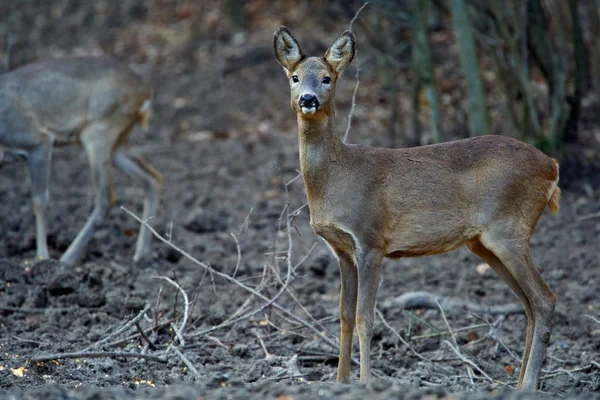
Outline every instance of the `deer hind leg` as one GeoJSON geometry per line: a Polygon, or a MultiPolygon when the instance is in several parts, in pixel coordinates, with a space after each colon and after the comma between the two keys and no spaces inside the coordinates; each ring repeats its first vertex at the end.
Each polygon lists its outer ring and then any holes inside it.
{"type": "Polygon", "coordinates": [[[104,122],[94,122],[85,128],[81,135],[81,141],[88,157],[91,170],[91,174],[94,191],[94,207],[83,228],[82,228],[61,258],[61,261],[68,264],[73,264],[78,261],[97,228],[104,220],[110,208],[115,201],[114,189],[112,185],[110,173],[110,164],[112,148],[112,143],[108,138],[108,132],[111,124],[104,122]]]}
{"type": "Polygon", "coordinates": [[[524,354],[523,368],[525,371],[521,374],[517,388],[528,391],[535,391],[537,386],[550,335],[556,299],[554,295],[543,279],[533,262],[530,255],[529,238],[510,239],[505,237],[501,238],[497,235],[483,233],[481,240],[483,245],[495,254],[518,284],[530,305],[532,317],[528,315],[528,325],[533,323],[533,328],[528,330],[529,352],[524,354]]]}
{"type": "MultiPolygon", "coordinates": [[[[160,173],[140,157],[129,154],[121,150],[114,151],[112,159],[114,165],[129,176],[135,181],[139,183],[143,186],[145,192],[143,214],[142,219],[146,221],[155,215],[158,202],[159,194],[162,184],[162,178],[160,173]]],[[[151,244],[152,234],[146,226],[142,224],[139,234],[133,259],[136,262],[149,253],[151,248],[151,244]]]]}
{"type": "Polygon", "coordinates": [[[358,272],[355,264],[353,258],[342,252],[337,252],[339,264],[341,281],[340,302],[340,326],[341,330],[340,343],[340,351],[337,376],[337,382],[350,383],[350,376],[352,353],[352,345],[353,333],[355,325],[358,284],[358,272]]]}
{"type": "Polygon", "coordinates": [[[27,152],[27,163],[31,180],[32,199],[36,221],[36,244],[37,258],[44,259],[50,258],[47,245],[47,236],[46,213],[48,206],[49,199],[48,186],[50,176],[53,147],[53,141],[51,135],[43,135],[42,142],[31,150],[27,152]]]}
{"type": "Polygon", "coordinates": [[[358,276],[358,290],[356,324],[358,332],[360,349],[360,381],[368,383],[370,378],[370,344],[372,336],[374,323],[374,317],[377,294],[380,282],[380,267],[383,256],[383,254],[375,250],[362,251],[356,251],[358,276]]]}
{"type": "Polygon", "coordinates": [[[498,257],[484,246],[479,240],[466,245],[470,250],[488,264],[508,285],[521,301],[524,307],[527,319],[526,339],[524,348],[521,368],[518,383],[522,382],[527,366],[531,345],[531,340],[533,336],[534,324],[534,317],[532,309],[528,299],[516,280],[498,257]]]}

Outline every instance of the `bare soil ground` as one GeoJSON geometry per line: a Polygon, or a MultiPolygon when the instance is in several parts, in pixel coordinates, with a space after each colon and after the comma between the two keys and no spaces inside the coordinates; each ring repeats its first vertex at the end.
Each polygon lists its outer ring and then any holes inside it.
{"type": "MultiPolygon", "coordinates": [[[[481,261],[464,249],[440,256],[386,262],[378,306],[387,325],[378,317],[372,346],[373,386],[334,384],[338,353],[320,335],[334,343],[338,334],[339,279],[336,262],[309,227],[308,209],[302,208],[293,222],[289,241],[284,210],[287,202],[283,184],[297,177],[298,159],[294,117],[288,105],[288,92],[281,70],[271,53],[271,35],[277,23],[288,23],[308,52],[322,51],[348,23],[324,15],[323,28],[309,29],[292,21],[311,10],[286,9],[283,3],[257,10],[249,32],[234,32],[211,1],[187,9],[170,2],[123,2],[113,7],[110,2],[50,2],[38,8],[34,0],[23,2],[13,13],[13,66],[51,55],[101,52],[117,56],[152,83],[155,91],[151,133],[133,132],[132,143],[165,177],[159,214],[149,223],[173,243],[216,271],[230,275],[269,298],[277,294],[287,276],[287,252],[291,242],[294,270],[288,292],[277,298],[277,304],[310,324],[310,329],[271,306],[232,325],[201,335],[203,331],[265,304],[246,290],[207,271],[167,245],[156,241],[152,256],[136,264],[131,261],[139,224],[122,209],[114,208],[89,247],[87,258],[78,267],[67,267],[54,260],[35,261],[34,215],[30,204],[28,179],[23,162],[13,161],[0,169],[0,399],[224,398],[466,398],[600,398],[600,300],[600,175],[597,161],[598,131],[593,108],[585,109],[579,143],[570,144],[561,156],[562,211],[555,216],[543,215],[532,241],[534,260],[558,299],[552,336],[538,396],[514,393],[527,322],[523,314],[493,315],[484,308],[515,303],[517,299],[493,271],[476,271],[481,261]],[[405,292],[423,290],[483,307],[480,313],[467,313],[456,309],[407,311],[395,308],[393,300],[405,292]],[[89,349],[94,352],[144,353],[148,358],[116,356],[60,358],[60,354],[82,351],[108,337],[146,308],[150,307],[138,324],[154,345],[150,346],[134,326],[89,349]],[[455,333],[459,350],[486,373],[472,372],[444,341],[450,340],[444,316],[455,333]],[[179,289],[155,276],[170,276],[187,294],[191,305],[182,343],[177,338],[184,311],[184,300],[179,289]],[[197,371],[197,376],[172,350],[165,352],[174,343],[197,371]],[[396,332],[406,339],[424,362],[398,340],[396,332]],[[30,361],[43,355],[56,355],[47,361],[30,361]]],[[[89,174],[84,153],[76,146],[55,150],[48,239],[52,257],[58,258],[84,223],[91,206],[89,174]]],[[[363,76],[350,142],[385,146],[388,99],[375,77],[363,76]]],[[[139,215],[142,191],[115,172],[119,204],[139,215]]],[[[338,90],[339,125],[344,131],[354,82],[349,72],[338,90]]],[[[289,185],[289,210],[297,210],[306,200],[300,178],[289,185]]],[[[358,382],[358,366],[353,367],[353,380],[358,382]]]]}

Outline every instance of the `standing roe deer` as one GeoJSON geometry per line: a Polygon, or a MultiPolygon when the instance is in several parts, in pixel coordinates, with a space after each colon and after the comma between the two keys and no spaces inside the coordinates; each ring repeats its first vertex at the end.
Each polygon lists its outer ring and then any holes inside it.
{"type": "MultiPolygon", "coordinates": [[[[80,142],[86,151],[90,164],[95,194],[93,213],[60,260],[72,265],[79,259],[95,230],[103,220],[116,199],[110,176],[110,162],[145,187],[143,219],[147,219],[155,214],[161,182],[161,174],[139,157],[128,153],[127,149],[128,135],[134,125],[139,122],[146,130],[150,113],[151,89],[127,68],[108,57],[69,57],[33,63],[0,76],[0,149],[21,155],[26,158],[31,180],[33,203],[36,220],[36,245],[38,258],[49,258],[46,237],[46,214],[49,198],[48,192],[53,146],[80,142]]],[[[135,262],[150,251],[151,233],[142,225],[137,242],[134,258],[135,262]]]]}
{"type": "Polygon", "coordinates": [[[290,82],[292,109],[298,114],[300,163],[307,194],[312,228],[329,244],[339,261],[341,280],[340,313],[341,337],[337,381],[350,382],[351,349],[353,330],[357,324],[360,347],[360,380],[368,382],[370,375],[370,350],[376,297],[380,280],[380,266],[383,256],[394,259],[439,254],[465,245],[490,265],[523,302],[528,321],[525,345],[518,388],[535,391],[550,335],[555,298],[531,260],[529,240],[546,205],[553,214],[559,209],[558,163],[534,147],[511,138],[499,136],[484,136],[434,145],[403,149],[372,148],[341,143],[336,127],[334,98],[337,79],[354,57],[355,38],[351,31],[344,32],[327,51],[324,57],[305,57],[295,39],[285,27],[279,27],[274,34],[274,51],[290,82]]]}

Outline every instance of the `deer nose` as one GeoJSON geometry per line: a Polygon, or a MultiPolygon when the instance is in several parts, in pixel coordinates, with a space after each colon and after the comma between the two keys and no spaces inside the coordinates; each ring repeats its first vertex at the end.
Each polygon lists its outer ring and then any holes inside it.
{"type": "Polygon", "coordinates": [[[314,107],[318,107],[319,103],[316,96],[311,94],[304,94],[299,98],[299,103],[300,107],[305,107],[310,108],[314,106],[314,107]]]}

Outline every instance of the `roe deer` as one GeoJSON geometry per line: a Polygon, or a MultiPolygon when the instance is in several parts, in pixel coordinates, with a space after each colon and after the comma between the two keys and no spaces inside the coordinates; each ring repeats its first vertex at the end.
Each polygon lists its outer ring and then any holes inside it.
{"type": "Polygon", "coordinates": [[[528,320],[526,338],[518,388],[535,391],[550,335],[555,298],[531,260],[529,240],[546,205],[553,214],[559,209],[558,163],[534,147],[511,138],[491,135],[420,147],[401,149],[372,148],[341,143],[336,127],[334,98],[337,79],[354,57],[355,36],[347,30],[332,44],[323,57],[305,57],[295,39],[285,27],[279,27],[274,34],[274,53],[289,78],[292,109],[296,112],[299,129],[299,157],[309,205],[311,226],[329,245],[338,259],[341,278],[340,313],[341,336],[337,381],[350,382],[351,349],[353,329],[357,325],[360,348],[360,380],[368,382],[370,375],[370,348],[377,291],[380,281],[380,266],[383,256],[394,259],[439,254],[465,245],[494,269],[515,293],[523,304],[528,320]]]}
{"type": "MultiPolygon", "coordinates": [[[[48,258],[45,216],[49,200],[48,190],[53,146],[81,143],[87,154],[89,161],[95,194],[93,211],[84,226],[61,258],[64,263],[73,264],[78,261],[95,230],[104,219],[115,199],[110,173],[110,162],[145,187],[143,219],[147,219],[155,214],[162,179],[160,173],[139,157],[127,152],[128,135],[134,125],[139,122],[146,130],[150,113],[151,89],[127,68],[108,57],[68,57],[33,63],[0,76],[0,149],[21,155],[26,158],[30,176],[34,211],[36,219],[36,236],[37,258],[48,258]]],[[[150,251],[151,232],[142,225],[138,238],[134,258],[136,262],[150,251]]]]}

